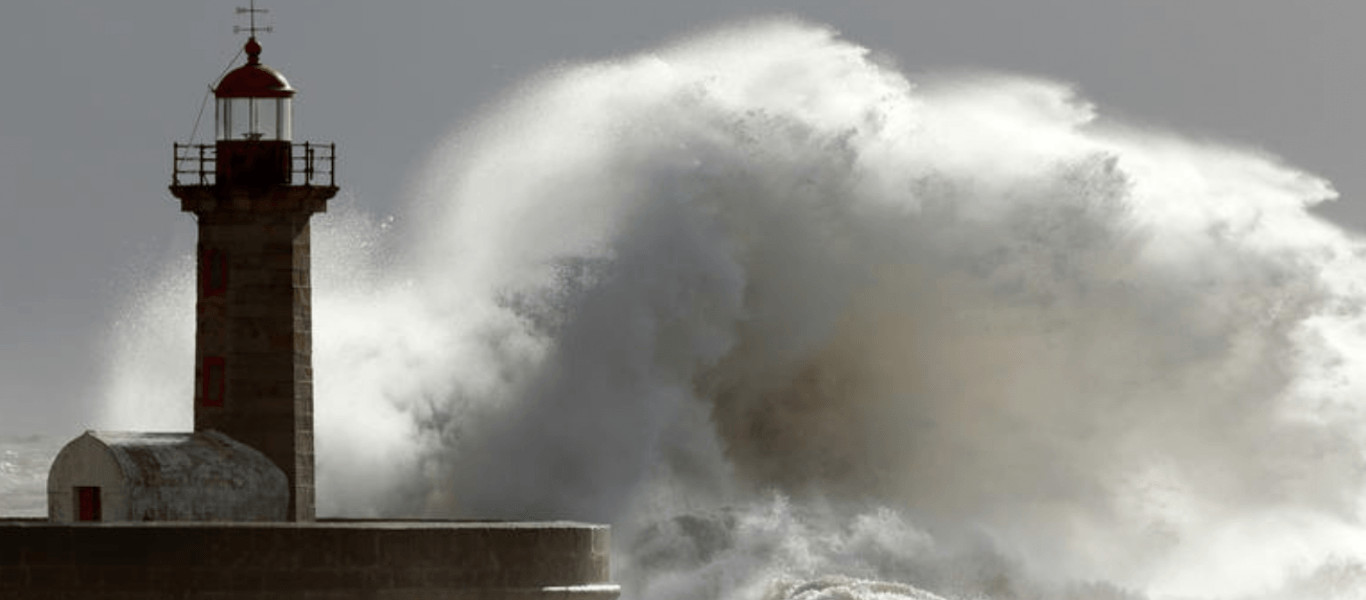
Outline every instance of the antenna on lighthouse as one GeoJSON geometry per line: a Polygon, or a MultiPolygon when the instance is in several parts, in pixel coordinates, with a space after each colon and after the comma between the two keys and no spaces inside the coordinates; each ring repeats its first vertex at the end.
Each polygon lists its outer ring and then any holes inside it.
{"type": "Polygon", "coordinates": [[[270,13],[268,9],[256,9],[254,6],[254,0],[250,0],[249,7],[236,7],[235,14],[247,14],[249,17],[249,23],[248,27],[238,26],[233,27],[234,34],[248,32],[253,39],[258,31],[267,32],[272,32],[274,28],[269,26],[257,27],[255,24],[255,17],[257,13],[264,14],[270,13]]]}

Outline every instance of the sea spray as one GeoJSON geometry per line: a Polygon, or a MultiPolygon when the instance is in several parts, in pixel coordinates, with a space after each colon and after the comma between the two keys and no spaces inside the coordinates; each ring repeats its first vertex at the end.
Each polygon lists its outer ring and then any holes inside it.
{"type": "MultiPolygon", "coordinates": [[[[614,523],[616,574],[631,598],[1135,598],[1173,594],[1212,598],[1351,597],[1363,584],[1361,375],[1366,357],[1360,241],[1309,214],[1308,207],[1335,196],[1328,184],[1262,153],[1135,128],[1104,118],[1065,85],[1017,76],[956,74],[912,80],[823,28],[783,20],[745,24],[621,60],[561,68],[538,77],[432,159],[411,210],[395,217],[403,236],[355,207],[335,210],[315,224],[315,328],[320,513],[592,520],[614,523]]],[[[177,344],[140,336],[189,289],[188,263],[179,263],[156,285],[171,290],[138,300],[116,335],[108,423],[147,429],[149,404],[170,416],[188,410],[190,373],[150,369],[190,352],[186,318],[177,344]]]]}

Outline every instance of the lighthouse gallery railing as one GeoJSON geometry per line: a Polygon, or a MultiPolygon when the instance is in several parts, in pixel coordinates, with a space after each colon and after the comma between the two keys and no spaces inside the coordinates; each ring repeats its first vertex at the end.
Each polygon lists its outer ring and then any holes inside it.
{"type": "MultiPolygon", "coordinates": [[[[335,186],[335,143],[319,143],[303,142],[291,144],[290,169],[290,185],[317,186],[335,186]]],[[[172,186],[216,185],[217,147],[213,144],[186,144],[174,143],[172,186]]]]}

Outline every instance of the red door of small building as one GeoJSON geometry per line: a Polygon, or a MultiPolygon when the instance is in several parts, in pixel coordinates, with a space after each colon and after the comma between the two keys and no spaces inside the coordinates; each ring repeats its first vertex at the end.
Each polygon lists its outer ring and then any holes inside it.
{"type": "Polygon", "coordinates": [[[75,492],[77,508],[77,521],[102,521],[101,496],[99,487],[90,487],[82,486],[75,488],[75,492]]]}

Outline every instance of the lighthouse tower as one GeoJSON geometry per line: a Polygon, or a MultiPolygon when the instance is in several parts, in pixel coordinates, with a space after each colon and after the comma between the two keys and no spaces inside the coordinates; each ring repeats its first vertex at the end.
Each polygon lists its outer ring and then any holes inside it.
{"type": "Polygon", "coordinates": [[[296,92],[281,73],[263,64],[254,20],[245,47],[246,63],[225,75],[213,89],[216,100],[216,143],[176,145],[171,193],[180,200],[182,210],[193,214],[198,224],[194,413],[195,432],[218,431],[262,453],[282,471],[288,480],[289,498],[286,521],[313,521],[315,516],[309,217],[326,209],[326,202],[338,192],[334,180],[335,152],[332,144],[296,143],[292,140],[292,102],[296,92]]]}

